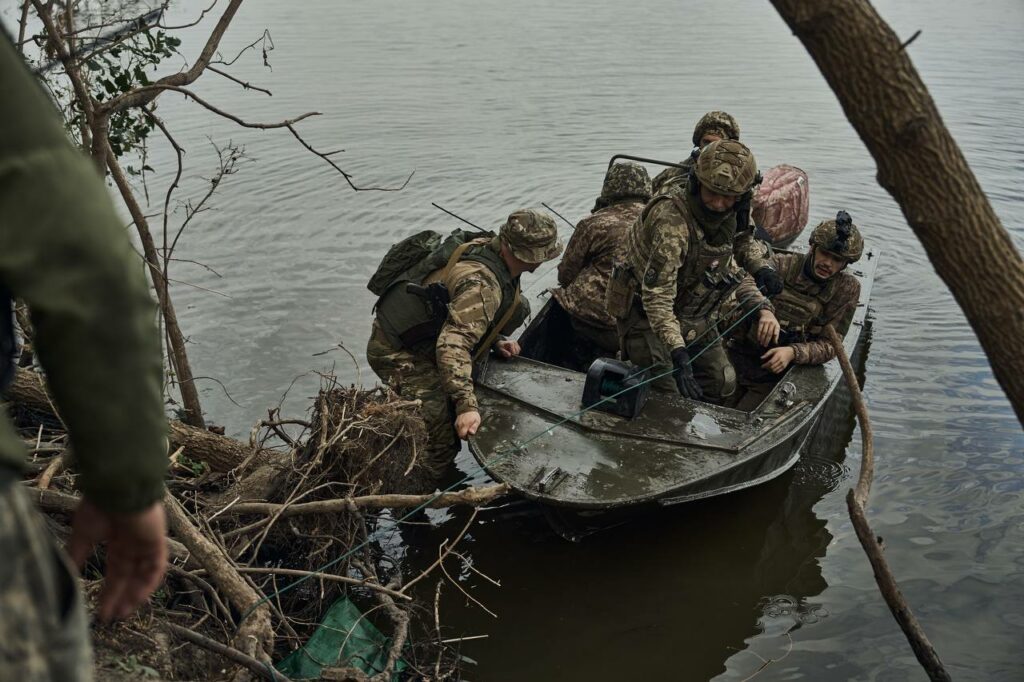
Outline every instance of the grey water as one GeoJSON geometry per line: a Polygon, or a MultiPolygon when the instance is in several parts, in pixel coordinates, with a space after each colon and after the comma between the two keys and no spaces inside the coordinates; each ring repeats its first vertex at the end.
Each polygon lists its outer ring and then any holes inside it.
{"type": "MultiPolygon", "coordinates": [[[[955,680],[1022,680],[1024,668],[1024,435],[974,335],[891,198],[875,183],[875,165],[808,55],[766,0],[606,2],[520,0],[343,2],[246,0],[220,50],[226,61],[268,29],[273,48],[263,64],[263,42],[240,56],[231,73],[273,92],[272,98],[207,72],[193,88],[205,100],[250,122],[269,123],[321,111],[295,126],[308,141],[324,151],[361,186],[407,187],[398,192],[352,192],[339,174],[306,150],[285,130],[245,130],[172,93],[160,97],[158,111],[187,153],[180,199],[199,196],[217,166],[211,142],[244,145],[250,161],[223,182],[211,206],[188,225],[175,255],[173,292],[196,374],[200,379],[205,409],[238,435],[284,398],[284,413],[302,414],[319,386],[317,371],[334,371],[343,382],[375,381],[362,356],[374,301],[364,284],[388,245],[417,229],[450,229],[457,224],[429,205],[434,201],[485,227],[495,227],[514,209],[546,202],[573,221],[586,214],[599,190],[605,165],[615,152],[676,160],[688,153],[692,126],[704,111],[721,108],[735,115],[762,168],[785,162],[804,168],[811,179],[811,225],[845,208],[881,257],[871,305],[872,333],[863,371],[877,458],[869,516],[910,604],[955,680]]],[[[472,527],[462,548],[473,567],[502,582],[499,588],[452,560],[453,578],[497,616],[491,616],[446,584],[439,609],[445,636],[465,638],[467,680],[745,680],[909,680],[926,679],[879,593],[846,512],[845,497],[860,464],[860,439],[849,408],[840,402],[829,413],[794,472],[758,489],[680,508],[572,545],[521,523],[487,518],[472,527]]],[[[874,5],[902,38],[923,31],[907,49],[1018,249],[1024,247],[1024,116],[1024,5],[1018,1],[881,0],[874,5]]],[[[174,163],[168,146],[156,138],[150,148],[150,211],[159,212],[174,163]]],[[[533,296],[553,284],[553,272],[545,267],[524,279],[533,296]]],[[[182,53],[196,55],[211,23],[187,31],[182,53]]],[[[439,541],[458,532],[462,515],[437,515],[439,541]]],[[[195,17],[208,2],[176,3],[173,21],[195,17]]],[[[475,483],[487,480],[465,451],[457,464],[475,483]]],[[[978,277],[1000,277],[979,258],[978,277]]],[[[177,202],[172,229],[185,210],[177,202]]]]}

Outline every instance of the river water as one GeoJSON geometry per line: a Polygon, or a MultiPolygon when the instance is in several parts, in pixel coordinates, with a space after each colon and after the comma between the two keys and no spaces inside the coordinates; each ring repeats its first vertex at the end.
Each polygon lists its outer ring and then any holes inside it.
{"type": "MultiPolygon", "coordinates": [[[[848,209],[881,259],[871,305],[872,336],[864,370],[878,458],[869,516],[909,602],[956,680],[1024,680],[1024,436],[973,334],[890,197],[874,182],[874,165],[812,61],[766,0],[709,3],[456,0],[443,3],[246,0],[222,45],[226,59],[269,29],[274,48],[265,67],[258,52],[245,53],[231,72],[274,93],[248,92],[210,72],[194,88],[211,102],[252,122],[273,122],[312,110],[324,113],[297,126],[321,150],[345,149],[333,158],[362,185],[397,186],[416,171],[403,191],[352,193],[339,176],[282,130],[242,130],[176,96],[163,96],[158,109],[189,153],[183,197],[198,195],[215,165],[210,140],[244,145],[251,160],[224,182],[213,206],[189,225],[176,255],[208,265],[174,264],[175,295],[196,374],[221,381],[200,380],[207,411],[242,434],[289,388],[285,413],[303,413],[319,383],[313,370],[333,370],[345,381],[374,381],[362,358],[373,300],[364,283],[389,244],[415,230],[456,226],[429,203],[437,202],[482,225],[495,228],[512,209],[546,202],[574,221],[590,209],[609,156],[622,152],[677,160],[687,152],[693,123],[706,110],[723,109],[735,115],[762,168],[786,161],[805,169],[811,178],[811,224],[848,209]],[[358,358],[362,374],[336,345],[340,343],[358,358]]],[[[463,547],[474,567],[501,581],[501,588],[464,569],[461,585],[497,615],[493,617],[447,586],[440,617],[449,637],[487,635],[462,644],[468,680],[749,679],[904,680],[925,678],[882,599],[847,516],[844,498],[860,463],[860,441],[848,406],[838,401],[793,472],[758,489],[680,508],[572,545],[540,530],[532,520],[484,519],[471,529],[463,547]]],[[[875,4],[901,37],[923,31],[908,50],[1017,247],[1024,243],[1018,185],[1024,177],[1023,5],[1017,0],[965,3],[948,0],[883,0],[875,4]]],[[[165,146],[153,144],[152,210],[159,206],[171,158],[165,146]]],[[[458,532],[461,515],[438,515],[437,541],[458,532]]],[[[534,294],[553,281],[544,269],[524,280],[534,294]]],[[[476,483],[486,480],[465,451],[458,464],[476,483]]],[[[182,52],[196,55],[204,32],[188,31],[182,52]]],[[[189,1],[175,8],[175,18],[194,17],[204,3],[189,1]]],[[[979,276],[998,276],[979,261],[979,276]]]]}

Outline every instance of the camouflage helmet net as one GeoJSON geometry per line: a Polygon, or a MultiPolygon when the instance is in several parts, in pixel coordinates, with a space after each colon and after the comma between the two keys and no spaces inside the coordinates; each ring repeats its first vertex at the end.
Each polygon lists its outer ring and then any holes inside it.
{"type": "Polygon", "coordinates": [[[721,111],[711,111],[702,116],[694,128],[692,141],[694,146],[699,146],[701,138],[710,133],[717,135],[722,139],[740,140],[740,129],[737,121],[728,113],[721,111]]]}
{"type": "Polygon", "coordinates": [[[626,198],[637,198],[646,201],[651,198],[652,190],[652,182],[646,169],[637,163],[629,162],[619,162],[610,167],[606,173],[601,193],[601,199],[610,202],[626,198]]]}
{"type": "Polygon", "coordinates": [[[842,210],[837,213],[836,219],[821,222],[813,231],[809,241],[811,245],[845,258],[848,263],[853,263],[861,258],[864,247],[864,240],[858,228],[853,224],[852,219],[847,212],[842,210]]]}
{"type": "Polygon", "coordinates": [[[740,196],[751,190],[758,181],[758,173],[756,161],[751,151],[743,143],[733,140],[720,140],[710,144],[701,151],[697,159],[694,169],[697,180],[710,190],[716,193],[729,196],[740,196]]]}

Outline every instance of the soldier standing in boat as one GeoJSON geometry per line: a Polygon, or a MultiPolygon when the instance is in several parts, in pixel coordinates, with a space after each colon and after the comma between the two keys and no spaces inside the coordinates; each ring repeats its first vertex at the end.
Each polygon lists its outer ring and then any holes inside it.
{"type": "Polygon", "coordinates": [[[620,162],[610,167],[606,174],[600,195],[591,214],[580,221],[568,243],[558,269],[559,287],[552,290],[553,297],[568,314],[578,343],[585,350],[582,354],[592,359],[599,355],[614,355],[619,348],[615,320],[606,310],[604,304],[605,293],[614,263],[625,258],[625,235],[651,197],[651,181],[645,167],[631,162],[620,162]]]}
{"type": "MultiPolygon", "coordinates": [[[[758,169],[751,151],[738,141],[720,140],[705,147],[694,166],[684,191],[655,196],[627,234],[626,259],[614,272],[606,293],[607,311],[616,318],[622,357],[641,367],[650,367],[655,375],[674,369],[675,388],[688,397],[721,404],[729,401],[736,389],[736,374],[719,337],[718,323],[724,301],[735,293],[740,309],[750,314],[764,306],[755,327],[766,345],[777,337],[778,323],[770,313],[770,304],[758,290],[751,277],[736,264],[733,251],[736,226],[734,203],[753,188],[758,169]]],[[[674,383],[667,375],[653,385],[669,391],[674,383]]]]}
{"type": "Polygon", "coordinates": [[[836,356],[832,344],[821,336],[824,327],[831,323],[841,338],[847,333],[860,297],[860,283],[854,276],[845,271],[846,267],[860,259],[864,248],[863,238],[847,212],[839,211],[835,220],[824,221],[815,228],[809,240],[810,248],[807,254],[772,254],[772,264],[784,279],[784,290],[772,298],[774,313],[781,328],[778,343],[769,347],[759,342],[755,331],[749,325],[739,327],[743,331],[728,343],[729,353],[738,371],[740,388],[736,407],[747,411],[755,409],[791,364],[815,365],[825,363],[836,356]]]}
{"type": "MultiPolygon", "coordinates": [[[[770,296],[782,290],[782,280],[770,264],[771,248],[766,242],[755,235],[756,228],[751,221],[753,188],[734,203],[733,208],[737,221],[734,253],[738,264],[752,274],[759,289],[770,296]]],[[[689,157],[679,162],[681,167],[669,167],[655,177],[652,184],[652,190],[655,195],[666,193],[685,191],[697,157],[700,151],[712,143],[721,140],[740,141],[740,126],[734,117],[723,111],[710,111],[703,115],[694,128],[692,139],[694,147],[689,157]]]]}
{"type": "Polygon", "coordinates": [[[422,461],[436,482],[459,451],[459,440],[476,434],[482,420],[473,388],[472,368],[492,347],[502,358],[520,354],[519,343],[499,336],[520,326],[530,309],[520,294],[520,274],[533,271],[542,263],[560,255],[562,248],[553,219],[539,211],[529,209],[512,212],[496,236],[470,240],[452,250],[445,266],[415,278],[424,285],[440,285],[445,291],[448,302],[440,311],[404,286],[393,287],[379,300],[366,356],[375,373],[404,397],[421,400],[429,441],[422,461]]]}

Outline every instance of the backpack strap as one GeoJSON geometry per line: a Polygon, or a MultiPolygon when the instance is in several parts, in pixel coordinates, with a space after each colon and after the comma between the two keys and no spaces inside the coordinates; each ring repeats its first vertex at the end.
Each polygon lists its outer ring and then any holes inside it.
{"type": "Polygon", "coordinates": [[[504,314],[475,352],[472,359],[474,364],[480,360],[485,355],[497,338],[501,331],[513,316],[518,307],[521,296],[520,287],[517,283],[513,301],[504,314]]]}

